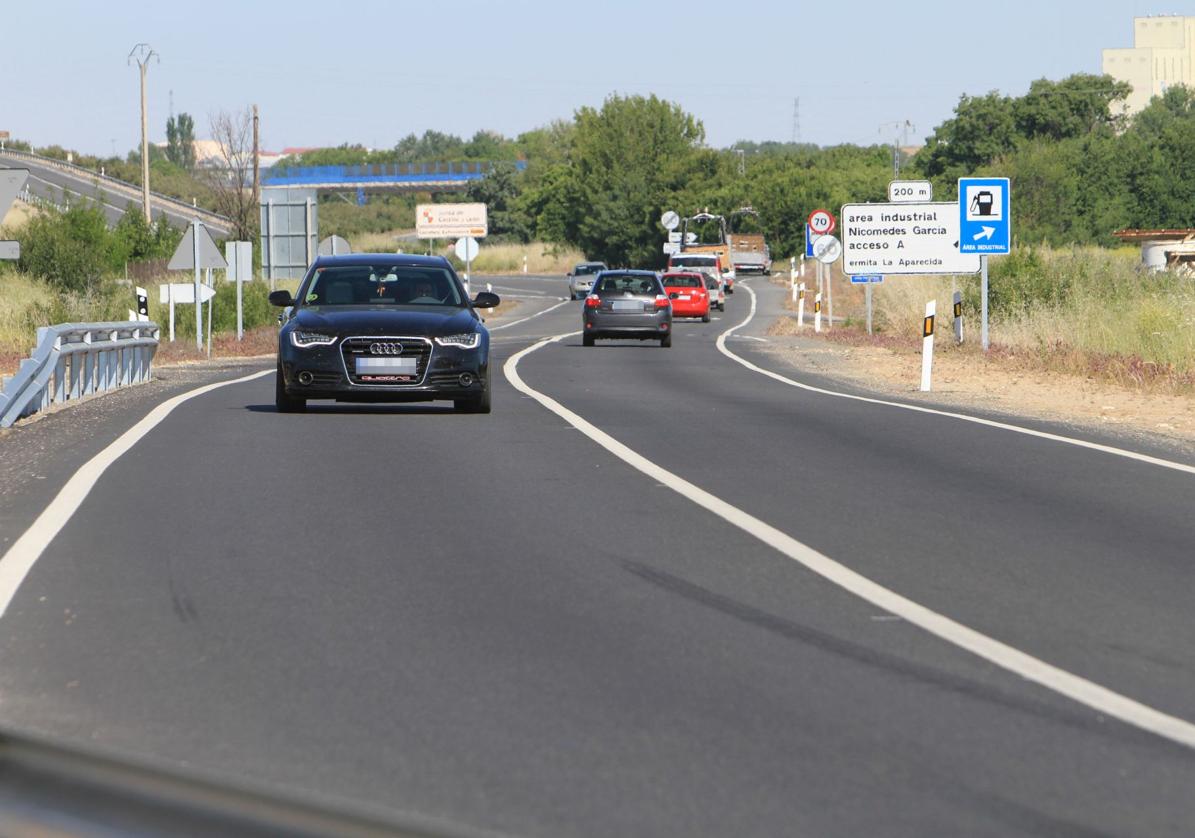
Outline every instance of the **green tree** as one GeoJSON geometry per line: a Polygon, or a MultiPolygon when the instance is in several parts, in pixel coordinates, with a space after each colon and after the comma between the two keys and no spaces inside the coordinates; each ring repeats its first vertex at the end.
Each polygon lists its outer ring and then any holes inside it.
{"type": "Polygon", "coordinates": [[[942,123],[928,139],[925,147],[914,159],[915,165],[924,175],[941,181],[950,182],[973,172],[979,167],[1014,149],[1017,143],[1018,135],[1013,100],[994,91],[983,96],[962,96],[952,118],[942,123]]]}
{"type": "Polygon", "coordinates": [[[1122,120],[1114,111],[1114,105],[1125,100],[1131,92],[1131,85],[1108,76],[1079,73],[1057,82],[1041,79],[1033,82],[1028,93],[1013,102],[1013,112],[1018,136],[1029,140],[1043,138],[1057,141],[1084,136],[1095,131],[1117,128],[1122,120]]]}
{"type": "Polygon", "coordinates": [[[195,139],[193,118],[189,114],[181,113],[176,118],[172,116],[168,118],[166,126],[167,139],[166,158],[175,165],[189,172],[194,170],[196,161],[195,154],[195,139]]]}
{"type": "Polygon", "coordinates": [[[653,96],[609,96],[599,111],[586,106],[577,112],[571,177],[563,182],[570,193],[564,199],[574,210],[569,227],[570,239],[590,257],[600,259],[612,265],[658,265],[662,260],[660,248],[662,233],[657,221],[665,206],[670,164],[689,156],[705,137],[701,123],[674,104],[653,96]]]}
{"type": "Polygon", "coordinates": [[[517,206],[517,200],[520,190],[520,174],[512,163],[498,163],[483,179],[472,182],[467,192],[469,200],[486,204],[490,237],[510,237],[522,242],[529,242],[532,227],[529,218],[517,206]]]}

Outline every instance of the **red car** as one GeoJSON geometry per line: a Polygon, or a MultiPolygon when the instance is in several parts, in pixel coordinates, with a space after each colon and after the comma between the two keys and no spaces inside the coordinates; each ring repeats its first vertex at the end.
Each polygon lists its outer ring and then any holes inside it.
{"type": "Polygon", "coordinates": [[[663,274],[662,279],[665,291],[671,301],[674,317],[700,317],[703,322],[710,322],[711,318],[710,311],[711,303],[704,276],[697,272],[670,272],[663,274]]]}

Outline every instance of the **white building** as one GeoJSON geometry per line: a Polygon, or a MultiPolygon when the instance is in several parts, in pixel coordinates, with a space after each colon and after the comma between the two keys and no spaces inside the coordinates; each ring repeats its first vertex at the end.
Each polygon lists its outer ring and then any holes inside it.
{"type": "Polygon", "coordinates": [[[1195,17],[1167,15],[1134,18],[1134,47],[1105,49],[1102,54],[1102,69],[1105,74],[1129,83],[1133,89],[1125,104],[1125,112],[1131,114],[1141,111],[1154,96],[1161,95],[1168,86],[1179,84],[1195,87],[1195,17]]]}

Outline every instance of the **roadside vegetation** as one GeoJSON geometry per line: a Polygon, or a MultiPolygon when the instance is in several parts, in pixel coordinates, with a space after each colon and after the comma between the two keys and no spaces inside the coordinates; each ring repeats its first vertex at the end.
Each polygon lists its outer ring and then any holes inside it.
{"type": "MultiPolygon", "coordinates": [[[[1106,76],[1077,74],[1058,81],[1038,80],[1024,96],[965,96],[914,157],[898,151],[903,175],[931,179],[937,200],[952,200],[957,177],[976,173],[1012,177],[1016,205],[1016,253],[992,262],[993,338],[1002,350],[1036,354],[1043,364],[1091,370],[1125,381],[1170,381],[1185,387],[1195,362],[1190,278],[1140,271],[1135,251],[1121,250],[1113,234],[1117,229],[1195,227],[1195,168],[1195,91],[1173,86],[1132,119],[1121,115],[1126,86],[1106,76]]],[[[356,250],[421,249],[395,237],[414,226],[414,206],[422,201],[484,201],[489,207],[490,230],[475,272],[519,272],[526,252],[529,272],[560,272],[583,257],[617,266],[662,267],[660,214],[670,209],[685,215],[704,209],[725,213],[748,204],[756,209],[778,265],[804,249],[804,219],[813,207],[885,200],[894,154],[889,145],[817,147],[809,144],[740,142],[729,148],[709,148],[702,122],[673,103],[651,96],[610,95],[600,107],[580,107],[573,116],[510,138],[482,130],[467,139],[434,131],[403,137],[391,148],[367,149],[356,144],[317,150],[280,162],[281,166],[386,164],[478,160],[496,163],[490,175],[461,193],[371,196],[361,205],[354,194],[320,196],[321,235],[342,234],[356,250]]],[[[28,246],[20,269],[57,289],[78,293],[118,273],[122,259],[146,257],[155,244],[132,227],[102,247],[71,248],[71,237],[98,235],[92,220],[79,215],[69,228],[35,219],[29,225],[41,241],[28,246]]],[[[891,278],[877,293],[877,329],[895,339],[920,320],[920,307],[931,293],[945,309],[950,297],[941,278],[891,278]]],[[[193,125],[179,119],[167,151],[150,151],[156,188],[190,198],[204,185],[182,148],[193,125]]],[[[76,161],[137,183],[140,163],[135,151],[123,159],[75,157],[76,161]]],[[[978,279],[963,278],[966,315],[978,327],[978,279]]],[[[65,158],[63,148],[38,151],[65,158]]],[[[843,305],[856,292],[844,288],[843,305]]],[[[217,200],[210,191],[199,203],[217,200]]]]}

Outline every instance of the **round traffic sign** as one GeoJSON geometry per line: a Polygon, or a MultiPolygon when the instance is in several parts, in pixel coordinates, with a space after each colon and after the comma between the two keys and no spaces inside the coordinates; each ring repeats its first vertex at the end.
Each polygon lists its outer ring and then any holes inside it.
{"type": "Polygon", "coordinates": [[[831,234],[836,228],[836,218],[830,211],[823,209],[815,209],[808,217],[807,222],[811,231],[818,236],[831,234]]]}
{"type": "Polygon", "coordinates": [[[679,215],[673,211],[667,211],[660,217],[660,224],[667,230],[672,231],[676,229],[680,223],[679,215]]]}
{"type": "Polygon", "coordinates": [[[477,257],[479,250],[479,245],[476,239],[471,237],[465,237],[457,240],[454,247],[455,255],[462,261],[470,262],[477,257]]]}
{"type": "Polygon", "coordinates": [[[842,256],[843,250],[841,243],[838,238],[832,235],[821,235],[813,242],[814,257],[823,263],[828,264],[835,262],[842,256]]]}

